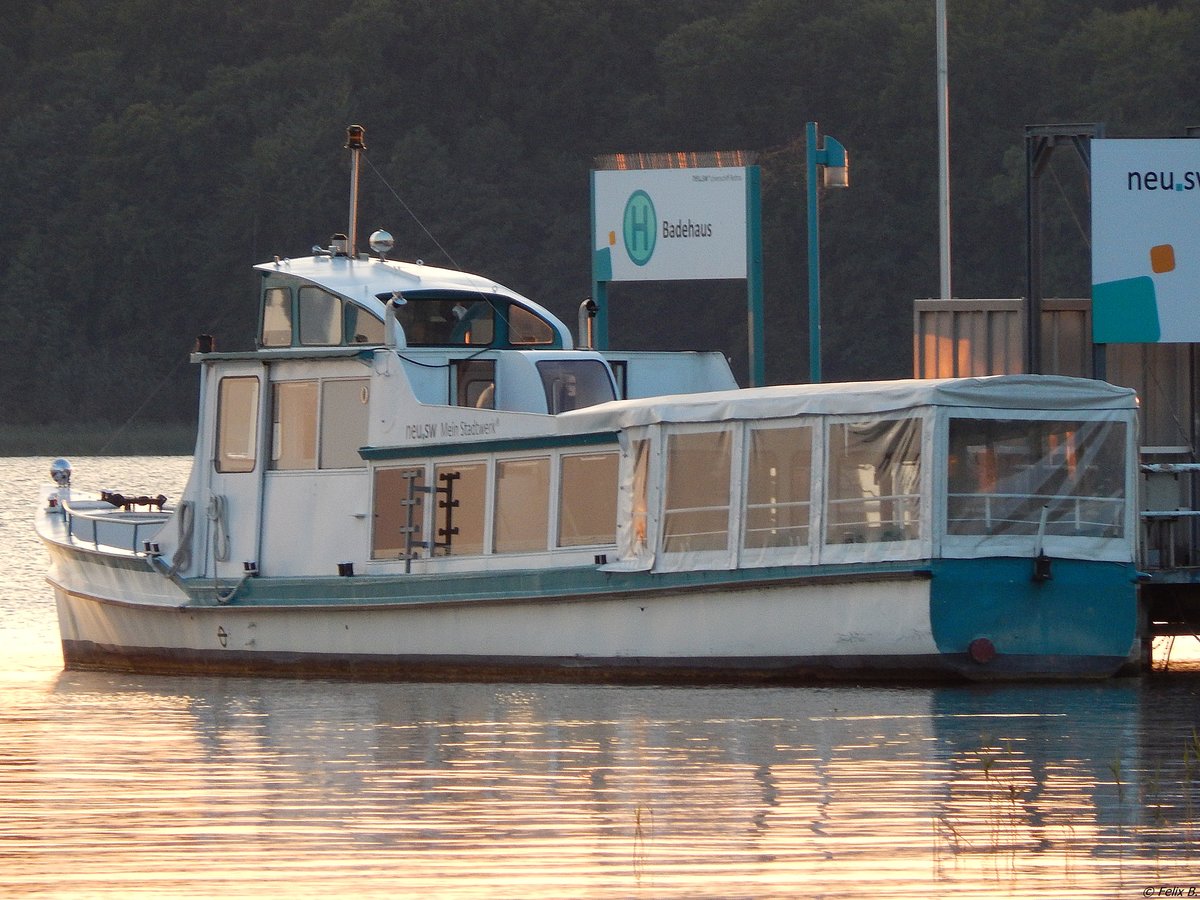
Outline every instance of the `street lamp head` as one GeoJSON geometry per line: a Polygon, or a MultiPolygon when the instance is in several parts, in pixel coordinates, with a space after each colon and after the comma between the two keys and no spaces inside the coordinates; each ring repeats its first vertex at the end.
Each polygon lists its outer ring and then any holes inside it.
{"type": "Polygon", "coordinates": [[[843,145],[835,139],[826,135],[824,141],[824,146],[821,151],[824,157],[823,185],[827,188],[845,188],[849,186],[849,177],[848,173],[849,163],[848,155],[843,145]]]}
{"type": "Polygon", "coordinates": [[[849,185],[848,166],[843,165],[838,167],[827,166],[824,170],[824,176],[823,185],[827,188],[847,188],[849,185]]]}

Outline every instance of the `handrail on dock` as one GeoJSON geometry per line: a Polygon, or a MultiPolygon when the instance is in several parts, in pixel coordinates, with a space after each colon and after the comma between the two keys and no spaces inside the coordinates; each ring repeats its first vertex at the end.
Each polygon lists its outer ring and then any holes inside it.
{"type": "Polygon", "coordinates": [[[1200,472],[1200,462],[1192,462],[1190,463],[1145,463],[1140,465],[1140,471],[1149,474],[1174,474],[1194,472],[1200,472]]]}

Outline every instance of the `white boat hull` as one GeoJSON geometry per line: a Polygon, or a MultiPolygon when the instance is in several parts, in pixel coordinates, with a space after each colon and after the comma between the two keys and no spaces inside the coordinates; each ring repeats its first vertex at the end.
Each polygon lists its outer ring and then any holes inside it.
{"type": "Polygon", "coordinates": [[[533,678],[650,680],[724,677],[742,679],[791,677],[850,670],[862,675],[928,675],[944,668],[931,632],[929,579],[913,572],[882,580],[796,579],[767,583],[616,592],[603,595],[354,603],[355,578],[332,581],[347,588],[344,596],[300,603],[200,605],[149,568],[135,578],[121,570],[122,595],[103,558],[67,551],[52,576],[67,666],[140,670],[413,677],[533,678]],[[131,583],[144,586],[140,597],[129,596],[131,583]]]}

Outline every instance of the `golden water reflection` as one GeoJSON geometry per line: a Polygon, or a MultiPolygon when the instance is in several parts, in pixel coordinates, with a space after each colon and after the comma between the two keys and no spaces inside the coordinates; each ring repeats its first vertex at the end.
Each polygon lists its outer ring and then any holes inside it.
{"type": "Polygon", "coordinates": [[[10,685],[0,721],[0,892],[50,892],[58,896],[217,895],[511,897],[781,897],[873,892],[890,897],[967,896],[1100,896],[1197,872],[1192,838],[1196,757],[1185,745],[1197,681],[1151,688],[1137,681],[1090,687],[718,690],[562,686],[376,685],[217,679],[138,679],[68,672],[49,684],[10,685]]]}

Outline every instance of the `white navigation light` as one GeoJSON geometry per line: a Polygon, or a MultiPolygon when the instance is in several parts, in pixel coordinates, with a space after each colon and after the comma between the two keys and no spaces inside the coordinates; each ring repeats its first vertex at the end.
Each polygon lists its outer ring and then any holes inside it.
{"type": "Polygon", "coordinates": [[[372,251],[376,253],[382,260],[394,248],[394,240],[392,235],[388,232],[382,229],[374,232],[370,235],[369,241],[369,245],[372,251]]]}
{"type": "Polygon", "coordinates": [[[71,465],[68,460],[61,458],[57,458],[52,462],[50,473],[53,480],[57,485],[65,487],[70,484],[72,469],[71,465]]]}

